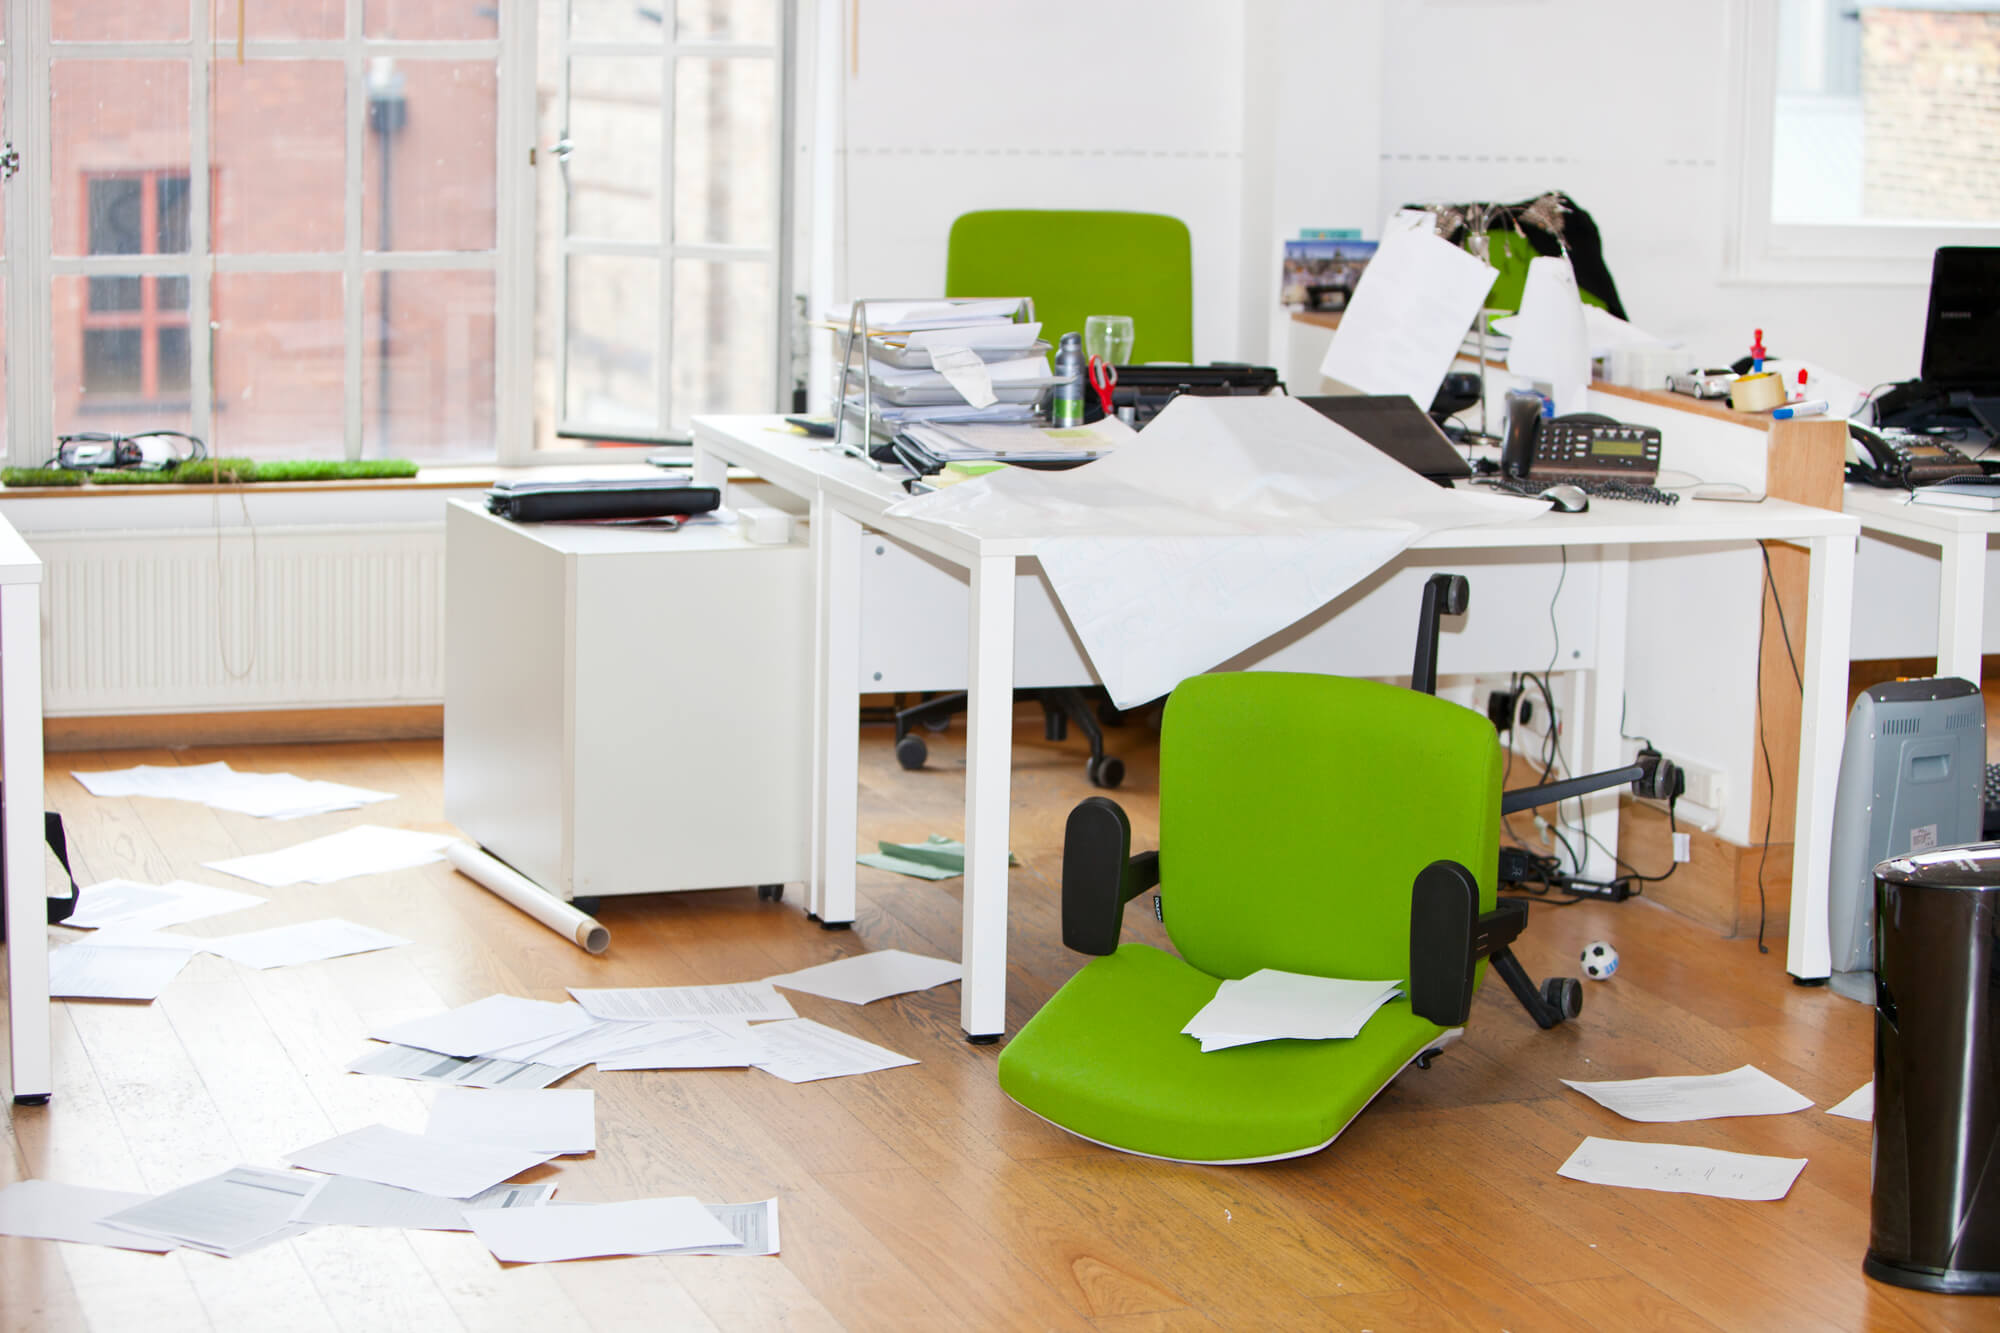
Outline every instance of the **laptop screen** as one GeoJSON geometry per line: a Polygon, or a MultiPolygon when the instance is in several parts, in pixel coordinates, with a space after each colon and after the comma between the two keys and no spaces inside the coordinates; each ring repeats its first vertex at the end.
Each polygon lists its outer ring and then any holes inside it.
{"type": "Polygon", "coordinates": [[[1920,378],[1931,388],[2000,391],[2000,247],[1940,247],[1935,254],[1920,378]]]}
{"type": "Polygon", "coordinates": [[[1426,414],[1406,395],[1380,396],[1301,396],[1301,401],[1417,473],[1437,482],[1471,476],[1471,469],[1460,452],[1426,414]]]}

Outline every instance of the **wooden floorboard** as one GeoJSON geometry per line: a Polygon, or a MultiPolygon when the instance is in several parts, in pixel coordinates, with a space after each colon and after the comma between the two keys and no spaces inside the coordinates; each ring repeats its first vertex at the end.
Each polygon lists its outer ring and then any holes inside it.
{"type": "MultiPolygon", "coordinates": [[[[235,1261],[0,1239],[0,1330],[1050,1328],[1132,1333],[1223,1328],[1437,1329],[1953,1329],[1991,1326],[1991,1305],[1883,1288],[1859,1272],[1868,1232],[1868,1127],[1823,1114],[1636,1126],[1563,1089],[1557,1080],[1721,1071],[1751,1061],[1828,1106],[1870,1075],[1871,1011],[1785,977],[1782,941],[1725,940],[1642,899],[1621,905],[1538,906],[1517,951],[1533,974],[1570,973],[1585,942],[1612,940],[1624,962],[1613,981],[1588,984],[1582,1021],[1541,1033],[1497,983],[1481,991],[1465,1039],[1427,1071],[1409,1070],[1326,1152],[1256,1168],[1190,1168],[1116,1154],[1071,1137],[1013,1105],[993,1078],[998,1049],[962,1041],[955,985],[857,1008],[796,994],[798,1011],[921,1059],[916,1067],[795,1087],[754,1071],[577,1073],[567,1085],[598,1090],[599,1151],[538,1169],[576,1202],[684,1192],[719,1201],[779,1197],[785,1250],[777,1260],[640,1259],[503,1268],[466,1234],[328,1229],[235,1261]],[[1747,1203],[1597,1188],[1558,1178],[1555,1167],[1589,1133],[1809,1158],[1787,1200],[1747,1203]]],[[[412,947],[260,973],[199,956],[157,1004],[57,1003],[53,1105],[10,1109],[4,1174],[151,1191],[378,1121],[420,1129],[428,1096],[418,1085],[340,1073],[376,1024],[500,991],[554,1000],[566,985],[653,985],[744,980],[887,946],[957,956],[961,887],[860,870],[857,927],[823,932],[793,894],[772,904],[747,889],[605,900],[611,951],[588,957],[442,865],[268,894],[268,905],[182,929],[208,935],[337,915],[409,936],[412,947]]],[[[51,757],[47,800],[67,816],[80,877],[227,882],[200,861],[275,848],[365,822],[445,831],[440,743],[416,740],[130,749],[51,757]],[[394,791],[396,802],[283,823],[178,803],[89,797],[68,770],[217,761],[394,791]]],[[[1015,748],[1008,1023],[1018,1027],[1080,963],[1060,947],[1060,837],[1067,810],[1087,794],[1080,742],[1048,744],[1024,710],[1015,748]]],[[[925,771],[898,769],[884,728],[863,729],[862,844],[962,833],[963,729],[932,737],[925,771]]],[[[1139,847],[1158,832],[1154,734],[1133,726],[1111,732],[1139,847]]],[[[1167,943],[1142,901],[1129,915],[1127,937],[1167,943]]]]}

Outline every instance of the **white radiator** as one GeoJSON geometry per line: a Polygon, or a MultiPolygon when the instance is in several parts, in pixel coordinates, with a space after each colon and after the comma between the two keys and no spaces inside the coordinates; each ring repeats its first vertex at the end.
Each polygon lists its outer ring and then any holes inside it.
{"type": "Polygon", "coordinates": [[[44,563],[44,712],[51,717],[443,703],[444,534],[442,524],[287,527],[211,530],[26,534],[44,563]]]}

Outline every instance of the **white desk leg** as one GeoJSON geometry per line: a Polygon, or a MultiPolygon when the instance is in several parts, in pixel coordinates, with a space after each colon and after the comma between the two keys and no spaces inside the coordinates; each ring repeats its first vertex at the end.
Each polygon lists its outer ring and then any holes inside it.
{"type": "Polygon", "coordinates": [[[850,923],[855,919],[855,852],[858,829],[859,626],[860,524],[832,507],[822,495],[815,495],[811,507],[812,540],[817,564],[814,781],[814,813],[808,910],[829,928],[850,923]]]}
{"type": "Polygon", "coordinates": [[[1824,980],[1830,973],[1829,908],[1830,857],[1848,671],[1856,547],[1853,536],[1809,538],[1810,569],[1806,613],[1794,855],[1792,875],[1787,970],[1796,980],[1824,980]]]}
{"type": "Polygon", "coordinates": [[[0,821],[4,821],[4,871],[12,1083],[14,1099],[19,1104],[44,1104],[52,1091],[51,1041],[43,819],[44,799],[40,657],[39,585],[15,584],[0,588],[0,769],[6,779],[0,790],[0,821]]]}
{"type": "Polygon", "coordinates": [[[728,463],[726,459],[708,449],[697,439],[693,445],[690,479],[691,485],[721,488],[726,487],[728,463]]]}
{"type": "MultiPolygon", "coordinates": [[[[1598,588],[1594,619],[1593,669],[1583,674],[1580,691],[1584,699],[1573,755],[1574,770],[1579,774],[1601,772],[1621,766],[1623,761],[1620,717],[1626,686],[1626,651],[1629,598],[1629,550],[1622,544],[1602,547],[1597,559],[1598,588]]],[[[1617,857],[1620,786],[1581,797],[1584,825],[1591,837],[1584,840],[1582,878],[1608,882],[1618,875],[1617,857]]]]}
{"type": "Polygon", "coordinates": [[[1937,657],[1939,675],[1962,677],[1977,686],[1981,683],[1982,656],[1981,652],[1986,566],[1986,533],[1958,533],[1941,542],[1940,612],[1937,657]]]}
{"type": "Polygon", "coordinates": [[[967,862],[963,893],[961,1025],[973,1042],[994,1040],[1004,1031],[1008,903],[1008,876],[1016,559],[1004,556],[979,558],[970,568],[971,589],[965,837],[967,862]]]}

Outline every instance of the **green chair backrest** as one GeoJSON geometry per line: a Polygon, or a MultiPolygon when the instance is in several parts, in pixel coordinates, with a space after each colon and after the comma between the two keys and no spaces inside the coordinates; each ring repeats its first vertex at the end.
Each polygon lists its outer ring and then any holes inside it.
{"type": "MultiPolygon", "coordinates": [[[[1499,229],[1489,233],[1489,259],[1498,273],[1484,303],[1487,309],[1519,311],[1529,264],[1538,254],[1526,237],[1514,230],[1499,229]]],[[[1604,308],[1606,302],[1590,292],[1579,290],[1583,303],[1604,308]]]]}
{"type": "Polygon", "coordinates": [[[1166,707],[1160,754],[1160,892],[1165,929],[1186,962],[1213,976],[1236,979],[1262,968],[1357,979],[1408,978],[1410,889],[1419,870],[1436,859],[1451,858],[1470,868],[1479,884],[1481,911],[1494,908],[1502,766],[1496,731],[1483,715],[1430,695],[1365,680],[1275,672],[1234,672],[1192,677],[1175,688],[1166,707]]]}
{"type": "Polygon", "coordinates": [[[1189,361],[1193,359],[1191,247],[1187,225],[1172,217],[1148,213],[1034,210],[989,210],[964,214],[954,222],[949,236],[945,295],[989,297],[1030,296],[1043,325],[1042,336],[1054,345],[1065,331],[1082,332],[1088,314],[1124,314],[1134,318],[1136,361],[1189,361]]]}

